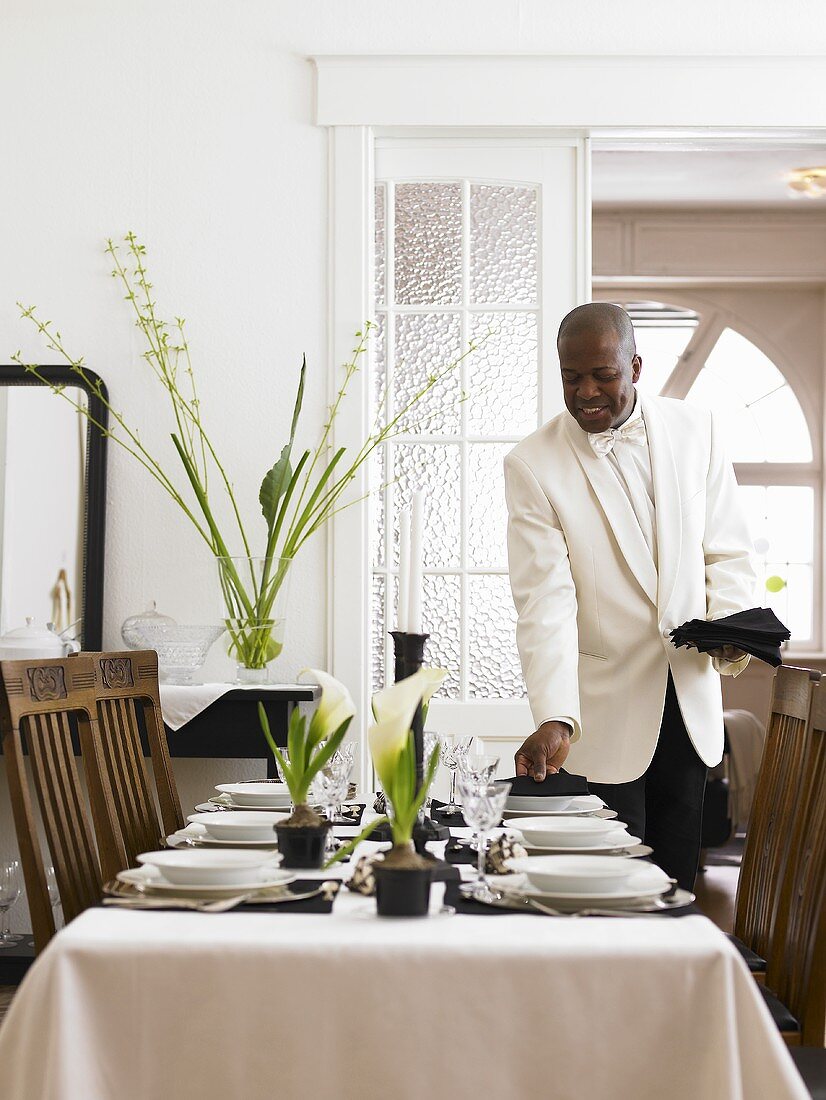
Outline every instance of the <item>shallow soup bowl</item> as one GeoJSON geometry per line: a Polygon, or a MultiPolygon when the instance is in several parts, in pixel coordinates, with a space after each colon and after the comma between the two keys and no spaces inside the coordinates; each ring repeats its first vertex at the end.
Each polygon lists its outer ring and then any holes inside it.
{"type": "Polygon", "coordinates": [[[251,809],[258,808],[262,809],[288,806],[290,802],[290,795],[286,784],[274,782],[250,782],[219,784],[215,789],[220,793],[228,796],[235,805],[251,809]]]}
{"type": "Polygon", "coordinates": [[[285,812],[259,811],[238,811],[233,813],[220,813],[208,812],[194,813],[187,818],[187,822],[202,825],[211,839],[224,842],[245,841],[275,841],[274,826],[290,816],[285,812]]]}
{"type": "Polygon", "coordinates": [[[155,868],[168,883],[181,886],[229,886],[248,883],[257,877],[260,872],[273,867],[273,857],[271,852],[240,851],[231,849],[213,851],[197,849],[151,851],[137,856],[138,862],[155,868]]]}
{"type": "Polygon", "coordinates": [[[623,837],[627,835],[623,826],[618,824],[616,820],[593,817],[527,817],[515,819],[508,824],[518,831],[529,846],[546,847],[589,847],[596,846],[619,834],[623,837]]]}
{"type": "Polygon", "coordinates": [[[568,893],[597,894],[620,890],[632,876],[641,870],[637,860],[619,856],[576,855],[560,855],[556,856],[530,856],[508,860],[509,870],[524,873],[533,887],[546,892],[563,894],[568,893]]]}

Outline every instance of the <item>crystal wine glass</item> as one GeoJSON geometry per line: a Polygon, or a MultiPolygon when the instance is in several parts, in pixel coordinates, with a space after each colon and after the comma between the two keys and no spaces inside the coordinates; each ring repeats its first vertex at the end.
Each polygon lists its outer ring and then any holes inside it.
{"type": "Polygon", "coordinates": [[[441,761],[451,774],[449,798],[448,803],[443,807],[441,812],[447,816],[461,812],[461,807],[455,802],[457,771],[460,760],[467,752],[473,740],[472,736],[445,735],[442,740],[441,755],[441,761]]]}
{"type": "Polygon", "coordinates": [[[50,865],[45,868],[46,883],[49,899],[54,914],[55,928],[59,927],[59,923],[62,919],[61,901],[55,869],[50,865]]]}
{"type": "Polygon", "coordinates": [[[347,780],[347,788],[342,799],[336,804],[334,820],[340,823],[350,824],[350,820],[345,820],[342,815],[343,803],[349,791],[349,783],[355,761],[356,742],[349,741],[342,744],[334,754],[330,762],[333,767],[342,769],[346,772],[347,780]]]}
{"type": "Polygon", "coordinates": [[[320,803],[331,826],[328,830],[325,847],[325,854],[329,857],[337,851],[338,843],[334,836],[332,825],[336,816],[336,806],[340,805],[346,797],[349,786],[349,779],[352,762],[348,767],[344,761],[339,761],[335,766],[332,760],[316,774],[312,784],[313,800],[320,803]]]}
{"type": "Polygon", "coordinates": [[[8,912],[20,896],[22,885],[19,861],[15,859],[0,861],[0,947],[8,946],[19,942],[22,937],[11,933],[9,929],[9,923],[8,912]]]}
{"type": "Polygon", "coordinates": [[[465,778],[486,785],[491,784],[500,761],[499,757],[488,753],[476,751],[474,745],[473,750],[469,750],[459,758],[458,768],[459,780],[465,778]]]}
{"type": "Polygon", "coordinates": [[[485,864],[488,832],[500,822],[507,798],[510,792],[511,784],[482,785],[470,781],[463,783],[463,813],[466,821],[478,833],[478,847],[477,876],[475,881],[462,886],[462,892],[478,900],[487,900],[492,896],[485,875],[485,864]]]}

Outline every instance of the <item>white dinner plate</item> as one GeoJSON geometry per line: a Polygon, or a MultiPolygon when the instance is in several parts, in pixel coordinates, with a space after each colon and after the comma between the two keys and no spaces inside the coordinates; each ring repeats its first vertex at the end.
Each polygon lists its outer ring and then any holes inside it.
{"type": "Polygon", "coordinates": [[[176,832],[166,837],[166,843],[173,848],[180,848],[190,846],[193,841],[199,847],[203,846],[207,847],[246,848],[266,850],[276,850],[277,842],[275,836],[269,841],[216,840],[210,836],[203,825],[191,824],[176,832]]]}
{"type": "Polygon", "coordinates": [[[530,854],[565,855],[589,854],[598,855],[624,854],[638,856],[649,854],[654,850],[642,843],[641,839],[623,833],[622,841],[618,843],[576,847],[566,846],[539,846],[517,838],[517,840],[530,854]]]}
{"type": "Polygon", "coordinates": [[[652,865],[641,867],[622,889],[593,893],[557,893],[532,887],[524,873],[500,876],[491,875],[487,877],[492,888],[501,890],[505,895],[533,897],[557,909],[597,907],[607,908],[631,905],[635,902],[648,901],[665,893],[670,888],[670,881],[660,868],[652,865]]]}
{"type": "Polygon", "coordinates": [[[270,809],[277,805],[288,803],[290,798],[289,791],[285,783],[278,781],[269,780],[265,781],[249,781],[238,783],[217,784],[215,788],[219,795],[229,796],[233,804],[249,809],[270,809]]]}
{"type": "Polygon", "coordinates": [[[144,889],[150,893],[169,893],[181,896],[195,896],[224,897],[284,885],[295,880],[295,874],[269,867],[262,871],[257,878],[251,876],[252,881],[228,886],[192,885],[184,886],[172,884],[163,879],[157,871],[148,866],[119,872],[116,877],[121,882],[144,889]]]}

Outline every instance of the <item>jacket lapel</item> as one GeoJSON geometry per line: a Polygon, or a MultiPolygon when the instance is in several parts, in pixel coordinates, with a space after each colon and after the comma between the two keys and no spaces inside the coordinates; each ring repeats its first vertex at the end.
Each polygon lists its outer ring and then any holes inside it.
{"type": "Polygon", "coordinates": [[[668,430],[655,401],[649,398],[642,398],[642,410],[648,437],[656,510],[656,530],[659,578],[657,592],[657,605],[660,618],[664,615],[674,590],[681,560],[682,530],[681,498],[674,453],[668,430]]]}
{"type": "MultiPolygon", "coordinates": [[[[585,432],[580,429],[573,417],[568,414],[565,421],[570,443],[577,459],[592,487],[620,549],[631,571],[650,600],[656,605],[658,589],[657,573],[652,556],[630,503],[606,459],[597,457],[588,442],[585,432]]],[[[658,554],[663,553],[659,538],[659,510],[658,506],[658,554]]]]}

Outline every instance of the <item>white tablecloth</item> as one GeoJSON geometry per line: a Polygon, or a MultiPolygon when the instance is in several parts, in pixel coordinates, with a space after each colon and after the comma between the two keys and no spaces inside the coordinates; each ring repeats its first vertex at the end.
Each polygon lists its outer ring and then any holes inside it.
{"type": "Polygon", "coordinates": [[[89,910],[58,935],[29,973],[0,1032],[0,1095],[6,1100],[294,1100],[468,1100],[486,1096],[504,1100],[803,1100],[808,1096],[743,964],[721,933],[703,917],[644,919],[552,919],[527,915],[433,916],[423,920],[378,920],[373,901],[342,892],[333,915],[230,913],[219,915],[89,910]]]}
{"type": "Polygon", "coordinates": [[[177,730],[230,691],[247,689],[256,691],[267,690],[268,685],[274,692],[287,687],[308,688],[308,684],[278,685],[243,684],[222,682],[211,682],[202,684],[177,685],[161,683],[159,691],[163,721],[171,730],[177,730]]]}

